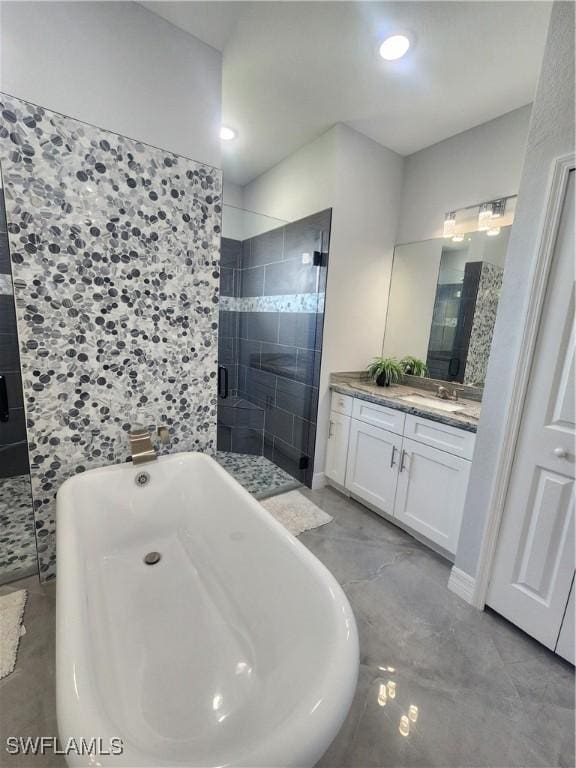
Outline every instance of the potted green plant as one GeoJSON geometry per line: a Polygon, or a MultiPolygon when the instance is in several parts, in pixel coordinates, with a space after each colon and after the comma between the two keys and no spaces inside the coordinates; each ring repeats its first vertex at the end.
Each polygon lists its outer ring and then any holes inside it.
{"type": "Polygon", "coordinates": [[[428,369],[426,363],[421,359],[411,356],[406,356],[400,360],[400,365],[404,374],[408,375],[424,377],[428,376],[428,369]]]}
{"type": "Polygon", "coordinates": [[[376,357],[367,369],[370,376],[378,386],[389,386],[392,384],[400,382],[402,378],[403,372],[399,362],[395,357],[376,357]]]}

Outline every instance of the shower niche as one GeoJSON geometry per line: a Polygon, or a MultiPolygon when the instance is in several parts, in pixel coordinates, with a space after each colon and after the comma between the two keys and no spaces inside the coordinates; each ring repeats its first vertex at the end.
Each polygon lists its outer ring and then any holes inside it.
{"type": "Polygon", "coordinates": [[[218,393],[218,452],[239,467],[273,477],[276,467],[278,476],[269,489],[264,476],[260,495],[287,490],[287,485],[312,484],[325,294],[329,250],[331,211],[326,210],[293,222],[282,221],[225,205],[223,213],[223,235],[221,245],[218,393]],[[263,465],[257,457],[262,457],[275,466],[263,465]]]}

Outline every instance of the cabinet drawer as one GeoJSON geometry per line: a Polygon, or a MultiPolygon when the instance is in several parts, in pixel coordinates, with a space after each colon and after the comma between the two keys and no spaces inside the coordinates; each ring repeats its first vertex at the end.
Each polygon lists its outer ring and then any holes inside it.
{"type": "Polygon", "coordinates": [[[423,418],[411,415],[406,415],[404,433],[406,437],[421,443],[434,447],[465,459],[471,460],[474,448],[475,434],[470,432],[423,418]]]}
{"type": "Polygon", "coordinates": [[[352,412],[352,408],[353,398],[336,392],[332,392],[331,405],[331,410],[344,415],[350,416],[352,412]]]}
{"type": "Polygon", "coordinates": [[[399,411],[359,399],[353,399],[352,417],[361,421],[393,432],[400,435],[403,433],[405,418],[405,414],[399,411]]]}

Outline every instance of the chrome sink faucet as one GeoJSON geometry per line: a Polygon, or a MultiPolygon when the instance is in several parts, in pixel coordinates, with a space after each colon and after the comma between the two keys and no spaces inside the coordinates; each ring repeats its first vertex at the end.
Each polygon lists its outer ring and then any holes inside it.
{"type": "MultiPolygon", "coordinates": [[[[133,425],[130,430],[129,435],[130,447],[133,464],[139,464],[156,460],[157,454],[152,441],[152,437],[148,428],[140,425],[133,425]]],[[[169,432],[167,427],[163,425],[157,428],[157,434],[162,444],[167,444],[169,441],[169,432]]]]}
{"type": "Polygon", "coordinates": [[[452,392],[452,394],[450,394],[447,388],[443,386],[438,386],[437,391],[437,397],[441,399],[447,400],[451,399],[452,400],[458,400],[458,392],[455,388],[452,392]]]}

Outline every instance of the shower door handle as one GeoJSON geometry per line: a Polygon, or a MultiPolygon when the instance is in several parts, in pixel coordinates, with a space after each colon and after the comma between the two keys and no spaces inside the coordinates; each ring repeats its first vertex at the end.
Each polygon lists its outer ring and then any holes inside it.
{"type": "Polygon", "coordinates": [[[9,407],[6,380],[4,376],[0,375],[0,422],[8,422],[9,418],[9,407]]]}
{"type": "Polygon", "coordinates": [[[225,399],[228,397],[228,385],[229,381],[228,370],[226,366],[218,366],[218,391],[220,398],[225,399]]]}

